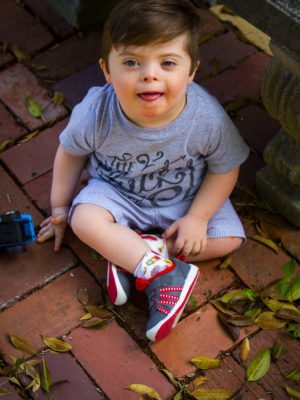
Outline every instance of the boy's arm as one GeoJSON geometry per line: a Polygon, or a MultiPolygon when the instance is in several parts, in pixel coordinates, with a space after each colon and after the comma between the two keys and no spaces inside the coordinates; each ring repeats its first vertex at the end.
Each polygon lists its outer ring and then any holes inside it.
{"type": "Polygon", "coordinates": [[[176,221],[164,232],[163,237],[167,238],[171,236],[175,233],[177,234],[172,253],[176,255],[180,253],[185,255],[202,253],[205,249],[206,245],[207,225],[210,219],[223,204],[232,192],[238,177],[239,167],[229,172],[220,174],[207,173],[194,199],[189,210],[185,216],[176,221]]]}
{"type": "Polygon", "coordinates": [[[51,216],[42,222],[37,241],[42,242],[54,236],[55,236],[55,241],[54,250],[58,251],[61,245],[67,221],[68,214],[71,201],[78,182],[83,168],[86,162],[87,156],[74,156],[66,152],[61,145],[59,145],[55,158],[53,170],[53,175],[51,193],[51,216]]]}

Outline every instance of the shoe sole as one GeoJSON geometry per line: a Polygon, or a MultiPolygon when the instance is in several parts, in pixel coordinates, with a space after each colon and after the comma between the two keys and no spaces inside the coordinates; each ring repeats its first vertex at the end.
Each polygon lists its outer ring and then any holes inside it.
{"type": "Polygon", "coordinates": [[[128,297],[121,284],[118,278],[117,273],[116,267],[110,262],[108,262],[107,286],[107,290],[109,297],[113,304],[117,305],[121,305],[125,304],[128,300],[128,297]]]}
{"type": "Polygon", "coordinates": [[[188,300],[197,280],[200,274],[199,270],[195,265],[190,264],[191,268],[186,281],[185,285],[182,290],[180,298],[182,297],[183,299],[181,302],[180,299],[170,314],[168,315],[167,320],[163,320],[156,325],[148,331],[147,331],[146,335],[149,339],[153,341],[157,341],[161,340],[166,337],[177,324],[188,300]]]}

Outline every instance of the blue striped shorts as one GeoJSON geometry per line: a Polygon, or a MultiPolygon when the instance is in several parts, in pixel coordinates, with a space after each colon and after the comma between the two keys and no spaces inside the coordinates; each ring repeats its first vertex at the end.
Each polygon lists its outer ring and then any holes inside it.
{"type": "MultiPolygon", "coordinates": [[[[99,179],[91,178],[88,183],[75,198],[71,206],[69,221],[75,208],[78,204],[93,204],[108,210],[113,216],[116,222],[142,232],[156,231],[157,233],[165,231],[172,223],[185,215],[190,207],[191,201],[183,201],[177,204],[163,207],[146,207],[137,205],[117,190],[110,184],[99,179]]],[[[241,237],[245,239],[245,235],[243,227],[240,220],[229,199],[227,199],[221,208],[213,215],[208,224],[207,238],[232,237],[241,237]]]]}

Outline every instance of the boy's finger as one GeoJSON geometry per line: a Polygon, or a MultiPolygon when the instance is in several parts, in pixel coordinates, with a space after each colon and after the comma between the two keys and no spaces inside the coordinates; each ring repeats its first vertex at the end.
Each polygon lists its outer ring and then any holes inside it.
{"type": "Polygon", "coordinates": [[[54,231],[52,230],[48,230],[44,232],[38,234],[38,236],[36,240],[41,243],[53,237],[54,235],[54,231]]]}
{"type": "Polygon", "coordinates": [[[40,225],[40,227],[43,227],[49,224],[51,220],[52,217],[49,217],[47,218],[43,221],[42,222],[40,225]]]}
{"type": "Polygon", "coordinates": [[[168,227],[162,235],[162,237],[166,239],[173,235],[177,230],[177,225],[174,223],[168,227]]]}

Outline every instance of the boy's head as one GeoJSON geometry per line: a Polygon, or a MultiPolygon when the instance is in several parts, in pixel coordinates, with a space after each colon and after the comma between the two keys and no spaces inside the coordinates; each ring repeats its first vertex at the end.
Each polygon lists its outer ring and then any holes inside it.
{"type": "MultiPolygon", "coordinates": [[[[117,4],[107,19],[104,27],[102,49],[102,57],[108,71],[109,67],[108,59],[112,48],[116,49],[121,46],[143,46],[149,44],[157,44],[167,42],[183,34],[186,34],[186,50],[191,59],[191,67],[190,74],[192,74],[197,65],[199,57],[197,40],[199,28],[199,10],[193,2],[192,0],[124,0],[117,4]]],[[[194,0],[194,3],[198,1],[194,0]]]]}

